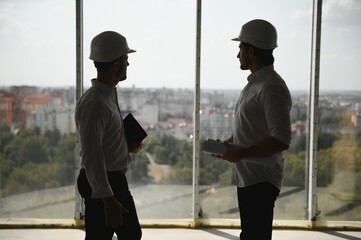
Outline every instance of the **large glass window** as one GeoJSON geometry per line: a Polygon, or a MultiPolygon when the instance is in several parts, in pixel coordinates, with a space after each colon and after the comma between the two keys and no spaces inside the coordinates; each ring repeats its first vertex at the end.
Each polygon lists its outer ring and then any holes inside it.
{"type": "Polygon", "coordinates": [[[74,202],[75,126],[73,119],[75,98],[75,30],[74,24],[75,14],[73,1],[44,1],[40,0],[28,1],[11,1],[6,0],[0,2],[0,65],[2,75],[0,82],[0,218],[73,218],[75,206],[74,202]]]}
{"type": "Polygon", "coordinates": [[[93,37],[103,31],[110,30],[117,31],[126,37],[130,48],[138,51],[129,55],[129,64],[126,81],[119,83],[117,87],[119,103],[123,116],[131,112],[148,133],[142,151],[134,155],[127,174],[140,219],[191,218],[192,202],[192,141],[193,91],[195,68],[195,23],[196,5],[191,1],[115,1],[107,0],[105,1],[84,1],[84,63],[85,69],[84,85],[86,89],[90,84],[90,79],[96,77],[96,72],[92,62],[88,59],[90,42],[93,37]]]}
{"type": "MultiPolygon", "coordinates": [[[[230,41],[233,37],[237,37],[243,24],[255,18],[268,19],[278,30],[278,47],[274,50],[275,62],[275,69],[285,80],[291,92],[293,102],[292,119],[293,142],[291,148],[285,154],[285,180],[283,188],[275,207],[275,219],[305,219],[305,202],[306,126],[307,114],[311,47],[312,1],[293,2],[285,1],[272,2],[259,0],[246,3],[239,1],[204,1],[203,5],[202,34],[202,78],[201,85],[202,89],[201,106],[201,135],[203,139],[227,139],[232,135],[233,119],[233,110],[243,88],[247,82],[247,77],[251,72],[241,70],[237,55],[239,51],[239,42],[230,41]],[[279,14],[281,8],[283,14],[279,14]]],[[[219,160],[208,155],[201,155],[200,184],[205,187],[206,191],[201,192],[201,204],[204,216],[211,218],[239,218],[235,186],[230,186],[231,176],[231,164],[219,160]]]]}
{"type": "MultiPolygon", "coordinates": [[[[75,2],[70,0],[47,1],[43,0],[22,1],[4,0],[0,2],[0,68],[2,75],[0,82],[0,218],[48,218],[73,219],[75,211],[75,129],[74,118],[76,73],[75,2]]],[[[142,152],[132,155],[132,161],[127,174],[140,219],[191,219],[193,199],[193,131],[196,36],[196,1],[143,0],[133,1],[102,0],[83,1],[84,65],[84,90],[90,87],[90,80],[97,76],[92,61],[88,59],[91,39],[102,31],[111,30],[119,32],[127,38],[130,47],[138,51],[129,55],[128,79],[117,86],[119,103],[123,116],[131,112],[148,132],[142,152]]],[[[238,35],[242,25],[251,19],[262,18],[271,21],[278,30],[278,47],[274,50],[275,69],[287,83],[292,95],[292,146],[285,154],[285,182],[275,208],[275,220],[300,220],[306,218],[307,199],[308,121],[311,55],[312,1],[292,1],[282,0],[272,3],[268,0],[244,1],[235,0],[223,1],[210,0],[202,2],[200,128],[201,143],[206,139],[227,139],[232,133],[234,106],[251,72],[241,70],[237,59],[238,43],[230,40],[238,35]]],[[[358,1],[341,1],[325,0],[323,5],[318,142],[318,185],[317,192],[320,214],[317,219],[360,221],[361,141],[361,97],[360,72],[356,65],[361,54],[361,7],[358,1]]],[[[239,219],[235,187],[231,185],[231,165],[200,152],[199,193],[200,219],[239,219]]]]}
{"type": "Polygon", "coordinates": [[[320,124],[319,129],[318,152],[317,156],[318,162],[318,186],[317,190],[319,203],[320,219],[343,221],[361,221],[361,215],[361,137],[361,73],[358,65],[361,48],[359,44],[361,40],[361,4],[357,1],[325,1],[323,7],[322,22],[320,86],[319,117],[320,124]]]}

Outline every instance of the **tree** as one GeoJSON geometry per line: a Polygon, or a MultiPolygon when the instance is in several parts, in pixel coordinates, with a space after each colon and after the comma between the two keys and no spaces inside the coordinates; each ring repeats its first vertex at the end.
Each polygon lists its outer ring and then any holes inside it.
{"type": "Polygon", "coordinates": [[[4,122],[2,122],[0,126],[0,156],[4,154],[5,146],[6,146],[13,140],[14,136],[15,135],[11,132],[11,128],[4,122]]]}
{"type": "Polygon", "coordinates": [[[62,184],[60,185],[66,185],[73,184],[75,179],[75,144],[76,146],[75,139],[75,135],[73,134],[69,134],[71,135],[66,135],[62,138],[61,139],[55,149],[55,153],[54,160],[59,166],[60,168],[59,177],[58,181],[62,184]]]}
{"type": "Polygon", "coordinates": [[[33,137],[26,138],[23,143],[23,145],[19,146],[19,161],[23,164],[30,163],[28,162],[39,163],[45,163],[49,162],[48,149],[47,145],[47,141],[44,137],[40,136],[31,136],[33,137]]]}
{"type": "Polygon", "coordinates": [[[57,130],[52,131],[48,131],[43,135],[33,129],[22,130],[16,135],[12,139],[4,148],[4,153],[0,160],[2,165],[1,171],[2,185],[5,194],[10,194],[19,193],[22,191],[28,191],[37,190],[44,188],[54,187],[68,185],[74,183],[75,157],[75,135],[69,135],[62,138],[57,130]],[[49,147],[49,141],[51,141],[53,146],[49,147]]]}
{"type": "Polygon", "coordinates": [[[51,131],[52,130],[46,130],[44,134],[44,136],[48,141],[49,146],[53,147],[57,145],[61,139],[61,135],[59,129],[55,128],[55,129],[51,131]]]}
{"type": "Polygon", "coordinates": [[[318,150],[324,149],[328,149],[332,147],[334,143],[337,139],[337,136],[334,134],[329,133],[325,133],[321,132],[318,136],[318,150]]]}
{"type": "Polygon", "coordinates": [[[167,156],[167,150],[164,146],[160,145],[154,147],[154,151],[153,153],[155,157],[155,161],[160,164],[169,164],[167,156]]]}
{"type": "MultiPolygon", "coordinates": [[[[318,150],[331,148],[335,141],[338,139],[336,135],[335,134],[327,133],[320,132],[319,134],[318,132],[318,150]]],[[[305,133],[302,134],[302,135],[295,139],[294,140],[289,151],[289,152],[296,153],[297,153],[308,150],[306,148],[306,144],[308,135],[305,133]]]]}
{"type": "Polygon", "coordinates": [[[145,139],[144,143],[144,147],[143,150],[147,152],[152,153],[154,152],[154,148],[159,145],[160,145],[160,143],[159,138],[158,138],[155,136],[149,136],[145,139]]]}
{"type": "Polygon", "coordinates": [[[328,116],[322,117],[320,119],[320,124],[333,124],[338,125],[342,122],[343,118],[343,115],[339,114],[333,114],[328,116]]]}
{"type": "Polygon", "coordinates": [[[332,149],[330,148],[328,149],[323,149],[319,151],[318,150],[317,157],[318,161],[317,182],[317,186],[320,187],[326,187],[331,183],[332,177],[332,165],[333,167],[332,160],[332,149]]]}
{"type": "Polygon", "coordinates": [[[305,174],[306,160],[305,151],[294,154],[285,154],[285,174],[284,185],[287,186],[293,186],[304,187],[305,183],[305,174]]]}
{"type": "Polygon", "coordinates": [[[228,172],[232,168],[232,164],[219,158],[213,157],[211,155],[202,153],[200,156],[200,184],[205,185],[216,185],[221,183],[221,177],[223,173],[228,172]]]}
{"type": "Polygon", "coordinates": [[[132,162],[131,160],[127,174],[128,177],[130,182],[135,183],[147,183],[150,179],[148,175],[148,164],[149,162],[146,155],[145,151],[141,151],[136,154],[131,154],[132,162]]]}
{"type": "Polygon", "coordinates": [[[21,130],[13,139],[4,149],[4,156],[6,160],[6,164],[8,164],[10,168],[17,168],[22,166],[29,162],[33,162],[38,163],[47,162],[49,161],[47,145],[47,140],[43,137],[38,135],[35,131],[31,129],[21,130]]]}
{"type": "Polygon", "coordinates": [[[16,168],[10,175],[6,186],[4,190],[4,195],[17,194],[31,191],[40,190],[47,188],[59,187],[60,185],[59,181],[57,180],[60,169],[59,165],[55,163],[43,163],[41,164],[29,163],[20,168],[16,168]]]}

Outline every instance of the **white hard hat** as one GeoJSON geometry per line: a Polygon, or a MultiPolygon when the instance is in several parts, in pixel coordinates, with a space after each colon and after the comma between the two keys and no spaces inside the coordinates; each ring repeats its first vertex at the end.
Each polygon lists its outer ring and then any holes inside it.
{"type": "Polygon", "coordinates": [[[272,24],[267,21],[260,19],[256,19],[248,22],[243,25],[239,35],[237,38],[231,39],[234,41],[239,41],[243,42],[248,43],[258,48],[263,49],[273,49],[277,47],[277,32],[275,28],[272,24]]]}
{"type": "Polygon", "coordinates": [[[91,43],[90,56],[89,58],[94,61],[101,62],[110,62],[114,60],[123,55],[134,52],[136,51],[129,48],[125,37],[118,33],[113,31],[106,31],[99,34],[92,39],[91,43]]]}

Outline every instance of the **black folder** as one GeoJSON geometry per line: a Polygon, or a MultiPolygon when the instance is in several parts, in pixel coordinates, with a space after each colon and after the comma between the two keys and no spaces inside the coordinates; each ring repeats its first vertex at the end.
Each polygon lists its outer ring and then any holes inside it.
{"type": "Polygon", "coordinates": [[[134,117],[130,112],[123,120],[124,124],[125,133],[127,140],[128,144],[139,143],[140,143],[147,137],[147,133],[146,132],[134,117]]]}

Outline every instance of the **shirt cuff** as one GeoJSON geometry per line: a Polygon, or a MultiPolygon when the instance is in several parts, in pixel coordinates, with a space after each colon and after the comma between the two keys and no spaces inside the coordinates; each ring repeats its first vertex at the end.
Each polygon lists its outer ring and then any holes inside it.
{"type": "Polygon", "coordinates": [[[110,185],[108,184],[106,187],[93,190],[93,192],[91,196],[91,198],[96,199],[101,198],[105,198],[110,197],[114,195],[110,185]]]}

